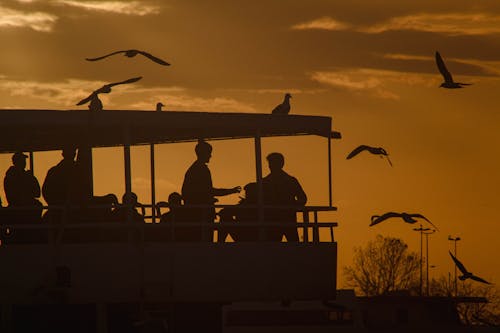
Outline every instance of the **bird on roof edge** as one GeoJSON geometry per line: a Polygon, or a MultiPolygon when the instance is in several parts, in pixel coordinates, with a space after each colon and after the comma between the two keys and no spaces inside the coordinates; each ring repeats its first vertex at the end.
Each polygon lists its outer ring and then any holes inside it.
{"type": "Polygon", "coordinates": [[[162,111],[162,107],[165,105],[161,102],[158,102],[156,105],[156,111],[160,112],[162,111]]]}
{"type": "Polygon", "coordinates": [[[364,151],[367,151],[371,153],[376,155],[380,155],[381,158],[386,157],[390,165],[393,166],[393,165],[390,159],[389,160],[389,155],[385,149],[381,147],[373,147],[365,145],[360,145],[352,151],[350,152],[346,158],[346,159],[350,159],[354,157],[360,153],[364,151]]]}
{"type": "Polygon", "coordinates": [[[444,79],[444,83],[441,83],[440,87],[451,89],[462,88],[465,86],[472,85],[469,83],[454,82],[454,81],[451,74],[446,67],[446,66],[439,52],[437,50],[435,53],[435,58],[438,69],[444,79]]]}
{"type": "Polygon", "coordinates": [[[286,93],[284,97],[284,102],[278,105],[272,110],[272,114],[277,114],[284,115],[289,114],[290,110],[290,98],[292,97],[290,93],[286,93]]]}
{"type": "Polygon", "coordinates": [[[170,66],[170,63],[167,62],[148,53],[144,51],[133,49],[129,49],[131,50],[125,50],[117,51],[107,54],[106,55],[94,58],[86,58],[87,61],[97,61],[119,53],[124,53],[124,56],[129,57],[129,58],[134,57],[138,54],[140,54],[144,56],[158,64],[165,66],[170,66]]]}
{"type": "Polygon", "coordinates": [[[123,81],[107,84],[98,89],[93,92],[87,97],[83,99],[75,105],[82,105],[90,102],[89,107],[89,111],[103,111],[103,105],[101,101],[98,96],[99,94],[104,93],[109,93],[112,91],[112,87],[117,85],[133,83],[138,81],[143,77],[137,77],[129,79],[123,81]]]}
{"type": "Polygon", "coordinates": [[[459,276],[459,280],[463,281],[470,278],[470,279],[487,284],[492,284],[468,271],[467,270],[463,264],[449,251],[449,253],[454,262],[459,269],[463,276],[459,276]]]}

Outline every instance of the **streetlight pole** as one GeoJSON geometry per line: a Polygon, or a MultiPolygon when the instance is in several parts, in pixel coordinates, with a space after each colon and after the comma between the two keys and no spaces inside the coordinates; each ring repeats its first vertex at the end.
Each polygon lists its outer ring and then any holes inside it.
{"type": "MultiPolygon", "coordinates": [[[[461,240],[461,238],[460,237],[456,237],[454,238],[449,235],[448,238],[449,241],[453,241],[454,243],[454,255],[456,259],[457,257],[457,242],[461,240]]],[[[458,296],[457,277],[457,267],[455,263],[454,268],[454,282],[455,296],[458,296]]]]}
{"type": "Polygon", "coordinates": [[[415,228],[412,230],[420,232],[420,296],[422,296],[423,292],[422,288],[423,282],[423,272],[422,268],[423,264],[422,258],[423,254],[423,232],[431,230],[430,228],[422,228],[422,227],[421,223],[419,228],[415,228]]]}
{"type": "Polygon", "coordinates": [[[427,232],[423,232],[424,236],[425,234],[426,242],[426,296],[429,296],[429,246],[428,237],[429,235],[434,233],[436,230],[432,229],[431,230],[427,232]]]}

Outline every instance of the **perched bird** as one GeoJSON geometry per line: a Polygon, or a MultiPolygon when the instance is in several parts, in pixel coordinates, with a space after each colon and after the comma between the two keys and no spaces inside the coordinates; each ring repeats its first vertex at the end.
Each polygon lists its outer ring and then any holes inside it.
{"type": "Polygon", "coordinates": [[[76,104],[77,105],[82,105],[90,102],[89,107],[89,111],[102,111],[103,107],[102,103],[98,96],[99,94],[103,93],[107,93],[111,92],[111,87],[118,85],[131,83],[136,82],[143,77],[136,77],[130,79],[114,83],[111,83],[103,86],[97,90],[93,92],[87,97],[76,104]]]}
{"type": "Polygon", "coordinates": [[[138,54],[140,54],[159,64],[165,66],[169,66],[170,64],[169,63],[150,54],[146,52],[138,50],[132,49],[128,50],[124,50],[113,52],[109,54],[102,56],[94,58],[86,58],[87,61],[95,61],[100,60],[113,55],[120,53],[124,53],[124,56],[126,56],[130,58],[135,56],[138,54]]]}
{"type": "Polygon", "coordinates": [[[490,283],[483,279],[479,277],[474,275],[470,272],[468,272],[464,265],[449,251],[449,253],[454,262],[459,269],[460,271],[463,275],[458,278],[463,281],[463,280],[470,279],[487,284],[491,284],[490,283]]]}
{"type": "Polygon", "coordinates": [[[404,213],[389,212],[382,215],[383,216],[375,215],[371,217],[371,222],[370,226],[373,226],[382,222],[387,219],[395,217],[399,217],[403,219],[406,223],[413,224],[417,222],[418,221],[414,218],[420,218],[425,220],[430,224],[437,229],[437,227],[429,220],[424,216],[420,214],[411,214],[403,212],[404,213]]]}
{"type": "Polygon", "coordinates": [[[159,101],[156,105],[156,111],[160,112],[162,111],[162,107],[165,105],[160,102],[159,101]]]}
{"type": "Polygon", "coordinates": [[[373,147],[365,145],[361,145],[356,148],[350,153],[348,155],[345,159],[350,159],[362,152],[367,151],[373,154],[380,155],[380,157],[386,157],[390,165],[392,166],[392,162],[389,158],[388,154],[384,148],[378,147],[373,147]]]}
{"type": "Polygon", "coordinates": [[[289,113],[290,111],[290,104],[289,100],[292,96],[288,93],[286,93],[284,97],[284,102],[278,105],[272,110],[272,114],[280,114],[285,115],[289,113]]]}
{"type": "Polygon", "coordinates": [[[440,72],[444,79],[444,83],[441,83],[440,87],[442,87],[450,89],[461,88],[464,86],[471,85],[470,83],[466,83],[454,82],[451,74],[447,69],[443,60],[439,52],[436,51],[435,56],[437,66],[440,72]]]}

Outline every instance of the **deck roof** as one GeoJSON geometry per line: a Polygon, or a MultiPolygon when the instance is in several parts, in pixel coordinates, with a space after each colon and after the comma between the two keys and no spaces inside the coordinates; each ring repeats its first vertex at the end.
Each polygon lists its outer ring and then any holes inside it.
{"type": "Polygon", "coordinates": [[[193,141],[200,138],[209,139],[251,138],[259,134],[263,137],[276,136],[313,135],[329,137],[331,132],[331,117],[295,115],[277,115],[253,113],[230,113],[175,111],[165,111],[159,112],[149,111],[111,110],[99,112],[91,112],[84,110],[0,110],[0,153],[19,151],[43,151],[60,149],[65,145],[74,145],[89,144],[93,147],[104,147],[121,146],[127,143],[134,145],[188,141],[193,141]]]}

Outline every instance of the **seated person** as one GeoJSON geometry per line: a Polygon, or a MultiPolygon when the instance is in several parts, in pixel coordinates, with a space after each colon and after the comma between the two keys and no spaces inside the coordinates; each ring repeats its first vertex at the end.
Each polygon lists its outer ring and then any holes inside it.
{"type": "Polygon", "coordinates": [[[181,208],[182,204],[182,196],[177,192],[172,192],[168,197],[168,201],[167,205],[169,208],[169,212],[166,213],[161,215],[161,217],[160,222],[163,223],[168,222],[166,223],[171,223],[175,221],[178,214],[181,208]]]}
{"type": "Polygon", "coordinates": [[[142,214],[137,211],[137,207],[143,207],[138,201],[137,195],[133,192],[128,192],[123,195],[122,200],[122,204],[118,206],[113,210],[111,219],[114,221],[126,223],[126,222],[143,223],[145,222],[143,214],[142,214]]]}
{"type": "Polygon", "coordinates": [[[25,170],[27,156],[21,152],[16,152],[12,157],[12,161],[13,165],[7,170],[4,180],[4,188],[9,207],[16,207],[9,213],[15,222],[35,223],[40,221],[42,209],[42,204],[38,199],[41,194],[40,186],[38,181],[34,176],[31,170],[25,170]]]}
{"type": "Polygon", "coordinates": [[[245,197],[241,199],[237,206],[223,208],[219,213],[221,225],[221,229],[219,232],[219,241],[224,242],[228,234],[230,234],[234,241],[255,241],[259,240],[258,209],[256,206],[258,203],[258,196],[257,183],[252,182],[244,186],[245,197]],[[244,224],[238,227],[238,223],[242,223],[244,224]],[[255,226],[249,225],[247,224],[255,224],[255,226]]]}
{"type": "Polygon", "coordinates": [[[183,205],[182,196],[177,192],[172,192],[168,198],[168,202],[169,212],[162,214],[160,221],[162,223],[168,223],[173,227],[168,229],[170,235],[169,239],[176,241],[201,241],[202,237],[202,228],[199,224],[193,217],[192,208],[188,208],[183,205]]]}

